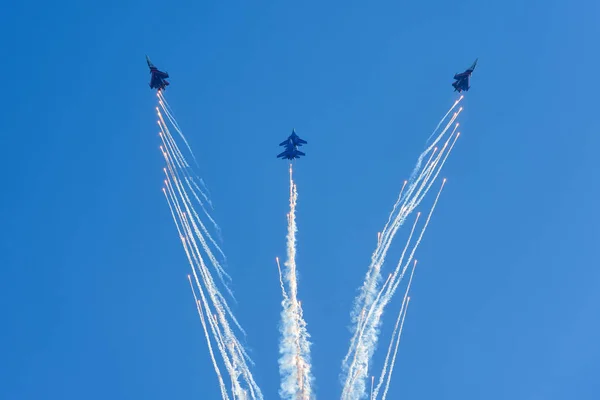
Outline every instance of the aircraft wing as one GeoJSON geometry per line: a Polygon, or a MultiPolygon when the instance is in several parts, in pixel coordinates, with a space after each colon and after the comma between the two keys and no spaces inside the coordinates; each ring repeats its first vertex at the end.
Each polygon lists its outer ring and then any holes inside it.
{"type": "Polygon", "coordinates": [[[300,144],[307,144],[307,141],[304,140],[300,138],[299,137],[297,141],[299,145],[300,144]]]}
{"type": "Polygon", "coordinates": [[[289,139],[287,139],[285,140],[278,145],[280,146],[284,146],[288,143],[289,139]]]}
{"type": "Polygon", "coordinates": [[[287,149],[281,153],[277,155],[277,158],[281,158],[286,156],[290,153],[289,152],[287,149]]]}
{"type": "Polygon", "coordinates": [[[155,73],[157,77],[161,78],[162,79],[169,78],[169,74],[165,72],[160,71],[156,71],[155,73]]]}

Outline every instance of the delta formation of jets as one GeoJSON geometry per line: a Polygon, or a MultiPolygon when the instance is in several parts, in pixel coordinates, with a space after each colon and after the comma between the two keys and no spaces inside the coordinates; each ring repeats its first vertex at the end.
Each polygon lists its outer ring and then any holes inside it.
{"type": "MultiPolygon", "coordinates": [[[[276,156],[278,158],[292,160],[306,155],[297,148],[308,142],[299,137],[293,130],[290,136],[278,145],[285,147],[285,150],[276,156]]],[[[170,83],[165,79],[170,77],[167,72],[161,71],[152,64],[148,56],[145,57],[150,70],[151,78],[149,84],[150,88],[158,91],[165,90],[170,83]]],[[[477,58],[475,61],[468,69],[461,73],[456,73],[453,79],[456,81],[452,83],[455,91],[461,92],[470,90],[470,77],[475,68],[477,63],[477,58]]]]}

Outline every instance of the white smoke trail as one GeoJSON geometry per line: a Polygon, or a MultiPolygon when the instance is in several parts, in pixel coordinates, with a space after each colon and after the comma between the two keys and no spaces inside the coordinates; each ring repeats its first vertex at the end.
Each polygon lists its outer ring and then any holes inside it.
{"type": "MultiPolygon", "coordinates": [[[[398,273],[404,257],[404,251],[393,275],[393,281],[388,287],[384,296],[378,297],[370,307],[375,309],[372,318],[364,320],[363,327],[364,331],[363,335],[364,337],[362,345],[356,346],[355,351],[355,357],[356,363],[363,372],[356,377],[351,384],[347,383],[344,388],[349,394],[351,399],[357,399],[362,398],[365,394],[365,379],[366,379],[370,361],[377,346],[380,331],[381,318],[386,307],[402,279],[409,263],[411,262],[427,228],[440,196],[446,181],[445,178],[430,210],[428,217],[400,275],[398,273]]],[[[351,364],[350,368],[354,367],[351,364]]]]}
{"type": "Polygon", "coordinates": [[[176,130],[179,134],[181,138],[184,142],[193,158],[197,164],[196,158],[188,142],[178,124],[172,116],[168,109],[165,107],[165,103],[168,108],[168,104],[162,93],[158,90],[159,103],[163,109],[173,125],[176,130]]]}
{"type": "MultiPolygon", "coordinates": [[[[175,200],[172,193],[170,192],[167,198],[173,216],[187,257],[189,262],[202,299],[202,302],[208,314],[210,314],[209,306],[201,286],[199,283],[196,271],[196,261],[190,252],[186,239],[179,227],[184,224],[181,218],[176,219],[175,215],[181,216],[182,212],[175,203],[175,200]],[[174,208],[178,211],[176,213],[172,212],[174,208]]],[[[241,390],[240,385],[233,367],[225,350],[222,341],[218,340],[218,336],[214,322],[209,316],[208,321],[214,338],[217,343],[220,353],[224,360],[225,365],[232,379],[232,385],[239,393],[241,390]]]]}
{"type": "Polygon", "coordinates": [[[455,103],[453,105],[439,122],[435,129],[432,131],[431,135],[427,138],[426,143],[427,144],[437,131],[443,122],[448,116],[450,113],[458,104],[464,97],[462,94],[459,99],[455,101],[455,103]]]}
{"type": "MultiPolygon", "coordinates": [[[[378,384],[372,394],[373,399],[376,399],[383,382],[386,375],[387,369],[389,366],[389,359],[392,348],[393,343],[397,333],[400,322],[404,313],[405,306],[408,296],[412,282],[417,263],[416,259],[414,264],[409,280],[401,306],[395,326],[392,335],[384,363],[384,365],[379,380],[378,384]]],[[[401,335],[402,330],[399,331],[398,335],[401,335]]]]}
{"type": "MultiPolygon", "coordinates": [[[[163,150],[163,154],[171,177],[167,176],[169,182],[173,182],[187,214],[197,216],[200,223],[204,226],[201,222],[197,213],[194,209],[189,197],[179,178],[179,175],[176,169],[176,165],[172,162],[172,158],[168,153],[163,150]]],[[[234,297],[232,292],[225,280],[225,278],[231,279],[214,256],[204,237],[198,228],[195,219],[191,219],[194,232],[201,243],[203,249],[210,260],[222,283],[230,295],[234,297]]]]}
{"type": "MultiPolygon", "coordinates": [[[[175,143],[175,139],[173,138],[163,117],[160,111],[157,106],[157,113],[159,117],[158,124],[161,129],[168,133],[168,137],[167,137],[174,146],[174,154],[176,159],[180,160],[181,165],[182,163],[181,170],[185,173],[187,178],[193,181],[194,177],[191,173],[191,168],[187,160],[181,151],[175,143]]],[[[213,207],[212,203],[208,195],[208,189],[203,181],[200,177],[199,179],[205,189],[203,189],[196,185],[196,189],[210,206],[212,209],[213,207]]],[[[180,132],[181,136],[183,134],[180,132]]]]}
{"type": "MultiPolygon", "coordinates": [[[[231,330],[225,314],[226,310],[235,323],[237,322],[228,307],[225,300],[218,290],[201,255],[188,221],[185,214],[181,209],[175,197],[175,207],[178,211],[180,218],[180,222],[185,228],[185,237],[181,237],[188,258],[192,260],[192,270],[196,284],[202,299],[205,308],[209,311],[210,307],[195,269],[199,272],[210,300],[217,313],[221,325],[217,325],[215,320],[209,319],[211,329],[217,343],[227,343],[227,348],[220,346],[221,354],[231,378],[238,397],[245,391],[240,385],[238,378],[241,373],[243,375],[251,391],[254,383],[249,375],[249,371],[243,356],[247,357],[235,335],[231,330]],[[227,338],[219,340],[217,339],[221,337],[227,338]],[[223,333],[219,328],[223,327],[223,333]]],[[[170,190],[171,194],[171,199],[174,199],[175,194],[169,181],[167,186],[170,190]]]]}
{"type": "MultiPolygon", "coordinates": [[[[209,205],[213,208],[212,203],[208,197],[196,183],[191,175],[187,171],[186,166],[189,166],[188,162],[178,148],[167,126],[162,118],[159,111],[159,126],[161,130],[159,133],[165,147],[169,149],[171,154],[175,154],[173,158],[178,167],[178,171],[183,175],[186,183],[196,200],[200,205],[204,213],[214,226],[221,241],[221,229],[206,208],[203,201],[199,198],[198,193],[202,196],[209,205]]],[[[210,234],[206,233],[213,244],[221,253],[225,259],[225,256],[210,234]]]]}
{"type": "MultiPolygon", "coordinates": [[[[218,274],[224,287],[228,288],[222,277],[229,277],[211,250],[211,246],[224,256],[220,248],[213,239],[194,206],[192,196],[202,207],[202,204],[196,193],[203,191],[194,182],[189,170],[189,165],[182,154],[170,132],[169,127],[157,108],[162,143],[161,150],[166,162],[165,172],[166,176],[164,192],[175,224],[191,268],[196,290],[192,287],[193,292],[215,370],[223,399],[229,399],[228,390],[234,399],[244,399],[263,400],[263,396],[253,377],[248,363],[253,363],[230,326],[231,321],[243,334],[244,332],[214,280],[208,265],[218,274]],[[215,342],[223,363],[231,380],[231,389],[226,388],[213,349],[211,339],[215,342]],[[188,195],[188,191],[192,192],[193,196],[188,195]]],[[[174,120],[169,117],[170,122],[180,134],[186,144],[185,138],[174,120]]],[[[164,113],[170,115],[165,107],[164,97],[159,94],[164,113]]],[[[188,276],[191,285],[193,278],[188,276]]]]}
{"type": "MultiPolygon", "coordinates": [[[[375,298],[380,290],[381,282],[381,268],[396,233],[415,208],[419,205],[434,183],[457,139],[457,134],[449,150],[444,153],[459,124],[454,127],[445,144],[436,157],[437,144],[446,134],[455,121],[462,110],[462,106],[451,118],[429,147],[420,155],[408,181],[403,187],[384,228],[378,236],[378,242],[361,289],[354,303],[354,307],[351,316],[353,325],[352,330],[353,334],[348,351],[342,362],[342,373],[343,393],[347,393],[351,399],[364,398],[366,387],[365,380],[368,375],[369,363],[377,343],[381,316],[390,297],[386,296],[377,302],[375,298]],[[370,318],[366,318],[365,310],[376,310],[370,318]],[[430,155],[426,165],[422,165],[424,158],[430,155]],[[362,371],[354,378],[355,370],[362,371]],[[360,343],[363,335],[365,341],[360,343]]],[[[403,276],[396,273],[394,277],[394,282],[388,286],[392,295],[403,276]]],[[[446,114],[436,129],[436,131],[457,104],[460,98],[446,114]]],[[[415,248],[408,259],[412,259],[415,248]]]]}
{"type": "Polygon", "coordinates": [[[292,167],[290,163],[290,211],[288,215],[287,250],[287,261],[283,264],[286,268],[281,282],[283,295],[280,332],[281,331],[279,368],[281,377],[281,384],[279,393],[282,399],[289,400],[313,400],[312,385],[313,378],[311,372],[309,336],[300,303],[297,298],[296,253],[296,207],[298,194],[296,185],[293,180],[292,167]],[[286,293],[284,283],[289,287],[286,293]]]}
{"type": "Polygon", "coordinates": [[[407,297],[406,306],[404,309],[404,314],[403,314],[399,332],[398,332],[396,344],[395,348],[394,353],[390,367],[390,371],[388,377],[382,400],[386,399],[392,375],[396,360],[397,353],[400,341],[404,323],[408,308],[410,301],[411,297],[407,297]]]}
{"type": "MultiPolygon", "coordinates": [[[[177,179],[177,183],[181,181],[180,175],[183,168],[182,163],[175,157],[167,158],[167,152],[172,155],[176,152],[177,146],[166,125],[161,125],[159,120],[161,128],[159,135],[163,143],[161,150],[168,166],[170,168],[177,179]]],[[[225,261],[226,258],[221,248],[215,241],[212,236],[208,231],[194,208],[193,212],[202,230],[213,246],[221,255],[225,261]]],[[[202,202],[199,198],[194,188],[190,183],[189,179],[187,176],[183,178],[188,187],[197,201],[201,206],[205,214],[220,233],[220,229],[214,220],[204,206],[202,202]]],[[[224,275],[226,277],[230,280],[230,278],[218,262],[214,263],[217,267],[219,276],[222,280],[224,275]]],[[[222,281],[232,297],[233,295],[226,282],[222,281]]],[[[192,204],[184,188],[184,193],[186,197],[187,203],[192,204]]],[[[212,251],[207,247],[206,249],[209,256],[213,258],[212,251]]]]}
{"type": "MultiPolygon", "coordinates": [[[[353,321],[355,324],[355,332],[359,331],[362,320],[360,316],[364,316],[364,310],[372,304],[374,297],[378,291],[376,287],[378,285],[380,277],[380,268],[384,260],[393,238],[396,232],[414,207],[409,207],[409,205],[414,205],[410,202],[416,189],[418,194],[420,191],[417,187],[419,183],[429,176],[427,172],[436,164],[431,161],[433,156],[437,150],[434,150],[424,169],[419,176],[416,182],[412,182],[407,190],[407,195],[399,197],[388,220],[393,220],[392,225],[388,222],[385,228],[380,235],[377,247],[372,255],[371,264],[368,269],[366,277],[360,292],[358,296],[355,300],[355,305],[352,315],[353,321]]],[[[348,358],[355,348],[354,343],[349,349],[346,357],[343,362],[344,368],[348,368],[347,364],[348,358]]]]}
{"type": "Polygon", "coordinates": [[[218,378],[222,397],[224,400],[228,400],[229,398],[221,373],[216,361],[212,347],[210,338],[207,329],[206,324],[202,310],[202,305],[197,297],[189,274],[188,278],[190,285],[195,301],[197,309],[203,328],[209,351],[214,368],[218,378]]]}
{"type": "MultiPolygon", "coordinates": [[[[342,394],[342,399],[346,399],[350,393],[347,391],[350,390],[352,385],[358,376],[359,372],[364,369],[364,365],[359,365],[356,373],[354,373],[354,369],[358,361],[358,356],[360,352],[358,350],[354,352],[354,357],[352,363],[349,368],[348,376],[347,381],[342,394]]],[[[392,277],[391,273],[388,278],[379,292],[377,296],[373,305],[377,304],[381,296],[384,292],[386,288],[392,277]]],[[[356,348],[359,349],[363,346],[362,341],[364,332],[365,324],[360,331],[357,336],[357,341],[356,348]]],[[[368,321],[371,317],[375,307],[371,307],[369,311],[364,320],[364,321],[368,321]]]]}
{"type": "MultiPolygon", "coordinates": [[[[161,132],[167,132],[166,139],[173,144],[172,149],[176,160],[180,165],[180,170],[184,173],[186,181],[189,180],[196,187],[191,189],[195,196],[197,197],[196,191],[200,194],[213,210],[213,205],[207,193],[209,192],[207,186],[201,178],[198,178],[204,188],[205,189],[200,188],[194,181],[194,177],[191,173],[191,168],[186,158],[176,144],[164,119],[158,107],[156,109],[159,118],[158,122],[161,132]]],[[[220,228],[206,209],[203,202],[197,199],[206,215],[211,221],[217,230],[217,234],[222,241],[220,228]]],[[[160,105],[171,123],[182,137],[184,135],[178,127],[177,123],[161,102],[160,105]]],[[[192,153],[196,166],[199,167],[194,155],[192,153]]]]}

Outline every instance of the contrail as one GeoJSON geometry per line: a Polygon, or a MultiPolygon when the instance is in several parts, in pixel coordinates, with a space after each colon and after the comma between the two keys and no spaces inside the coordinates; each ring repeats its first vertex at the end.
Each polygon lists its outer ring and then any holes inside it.
{"type": "Polygon", "coordinates": [[[281,269],[277,258],[280,275],[280,282],[283,296],[280,329],[281,333],[279,367],[281,377],[280,394],[281,398],[287,400],[313,400],[312,385],[313,378],[311,372],[309,336],[303,316],[301,304],[297,297],[296,254],[296,208],[298,193],[293,177],[292,165],[290,163],[290,211],[287,217],[288,221],[287,238],[287,261],[283,264],[286,268],[282,279],[281,269]],[[286,283],[289,290],[284,289],[286,283]]]}
{"type": "MultiPolygon", "coordinates": [[[[263,400],[263,396],[251,373],[249,365],[253,363],[232,329],[231,323],[244,335],[244,332],[211,274],[210,266],[218,275],[223,286],[233,295],[223,278],[231,279],[215,256],[215,250],[225,259],[224,253],[212,237],[200,214],[196,211],[193,200],[197,202],[214,226],[219,227],[204,207],[198,193],[208,201],[206,195],[195,182],[190,168],[171,133],[168,125],[157,106],[157,114],[159,118],[160,136],[162,143],[161,149],[166,165],[164,169],[166,177],[163,190],[192,272],[188,277],[192,290],[217,378],[223,399],[241,399],[263,400]],[[219,365],[221,362],[224,366],[231,381],[231,388],[226,387],[219,365]],[[216,345],[217,353],[213,350],[213,341],[216,345]],[[216,353],[221,356],[220,362],[216,357],[216,353]]],[[[177,130],[183,140],[187,144],[186,140],[169,110],[165,98],[159,93],[160,105],[172,126],[177,130]]]]}

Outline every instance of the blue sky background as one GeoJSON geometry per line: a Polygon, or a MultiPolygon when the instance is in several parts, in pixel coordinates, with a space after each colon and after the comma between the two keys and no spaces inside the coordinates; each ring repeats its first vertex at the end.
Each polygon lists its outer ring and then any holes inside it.
{"type": "MultiPolygon", "coordinates": [[[[186,277],[189,270],[161,190],[162,165],[154,113],[155,101],[143,55],[171,74],[167,98],[200,161],[202,175],[211,190],[238,301],[235,312],[248,333],[246,342],[256,363],[254,374],[267,399],[277,398],[280,295],[274,256],[284,256],[288,185],[286,163],[276,159],[277,145],[294,128],[307,141],[307,157],[297,162],[300,293],[313,342],[312,355],[318,398],[340,398],[339,367],[349,342],[349,312],[382,226],[429,133],[454,100],[450,78],[479,58],[461,120],[463,133],[443,173],[449,180],[417,256],[420,262],[389,397],[421,399],[596,399],[600,388],[600,331],[599,210],[598,48],[600,3],[589,1],[435,1],[413,2],[202,2],[108,1],[100,3],[23,1],[7,4],[0,15],[2,141],[0,215],[0,399],[218,399],[218,389],[186,277]]],[[[400,303],[399,295],[384,318],[384,344],[400,303]]],[[[399,235],[388,265],[394,264],[403,244],[399,235]]],[[[385,350],[374,360],[378,372],[385,350]]]]}

